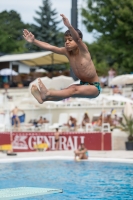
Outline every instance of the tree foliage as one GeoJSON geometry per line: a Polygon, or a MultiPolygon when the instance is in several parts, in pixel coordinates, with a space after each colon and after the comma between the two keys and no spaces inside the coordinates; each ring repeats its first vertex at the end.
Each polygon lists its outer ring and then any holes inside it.
{"type": "Polygon", "coordinates": [[[3,53],[21,53],[26,51],[25,47],[24,46],[25,42],[22,37],[22,30],[27,27],[28,29],[29,25],[28,24],[24,24],[21,20],[21,18],[19,14],[16,11],[12,10],[8,12],[6,11],[4,11],[0,13],[0,26],[1,24],[0,31],[0,52],[3,53]]]}
{"type": "MultiPolygon", "coordinates": [[[[61,31],[61,27],[60,29],[59,26],[60,21],[57,20],[57,13],[55,9],[52,9],[52,5],[50,1],[51,0],[43,0],[42,2],[42,6],[40,6],[38,11],[36,11],[36,13],[37,17],[34,17],[35,22],[36,23],[32,24],[31,31],[35,36],[35,38],[39,40],[44,41],[53,45],[59,46],[63,45],[63,39],[61,31]]],[[[30,51],[42,51],[39,47],[31,45],[30,46],[30,51]]],[[[44,52],[44,49],[43,50],[44,52]]]]}
{"type": "Polygon", "coordinates": [[[133,72],[133,53],[132,55],[133,49],[133,33],[132,29],[133,25],[133,19],[132,15],[133,11],[133,0],[87,0],[87,8],[83,8],[82,10],[83,22],[89,32],[96,31],[97,33],[97,41],[90,45],[90,51],[95,52],[94,55],[97,64],[104,63],[108,66],[115,66],[117,69],[119,73],[126,73],[133,72]]]}

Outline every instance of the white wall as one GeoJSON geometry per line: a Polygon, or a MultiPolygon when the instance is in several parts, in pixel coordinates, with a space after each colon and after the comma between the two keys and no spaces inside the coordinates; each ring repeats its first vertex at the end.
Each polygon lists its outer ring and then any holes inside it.
{"type": "Polygon", "coordinates": [[[23,73],[28,74],[30,73],[30,67],[25,65],[21,63],[19,65],[19,73],[23,73]]]}
{"type": "MultiPolygon", "coordinates": [[[[77,119],[79,119],[81,114],[85,113],[86,112],[87,112],[91,120],[92,120],[92,118],[94,114],[98,114],[101,113],[102,109],[102,108],[97,106],[93,107],[77,107],[73,108],[75,107],[60,108],[56,107],[58,108],[52,108],[54,109],[50,108],[51,109],[45,108],[42,106],[42,108],[34,109],[24,109],[24,108],[20,106],[20,109],[23,109],[25,111],[26,115],[26,122],[27,122],[31,119],[35,119],[39,117],[39,116],[43,116],[44,114],[48,114],[48,113],[52,115],[52,123],[58,123],[59,118],[59,114],[62,113],[68,113],[70,115],[72,113],[76,113],[77,115],[77,119]]],[[[119,107],[115,108],[115,111],[116,109],[117,113],[120,113],[122,111],[122,107],[119,107]]],[[[105,112],[109,112],[111,109],[111,107],[107,107],[103,109],[107,111],[105,112]]]]}
{"type": "Polygon", "coordinates": [[[13,65],[18,65],[19,66],[18,69],[18,73],[23,73],[27,74],[30,73],[30,67],[20,62],[14,62],[16,61],[10,63],[13,65]]]}

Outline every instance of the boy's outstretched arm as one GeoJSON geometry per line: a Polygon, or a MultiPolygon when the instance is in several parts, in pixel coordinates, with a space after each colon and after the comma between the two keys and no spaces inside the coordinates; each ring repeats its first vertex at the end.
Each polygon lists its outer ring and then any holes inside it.
{"type": "Polygon", "coordinates": [[[64,24],[70,31],[72,37],[75,42],[76,42],[80,49],[84,51],[84,50],[87,51],[88,51],[86,46],[82,41],[82,40],[79,36],[77,32],[70,23],[69,20],[64,16],[66,15],[60,14],[64,23],[64,24]]]}
{"type": "Polygon", "coordinates": [[[43,48],[50,51],[54,52],[54,53],[66,55],[66,51],[65,47],[61,47],[61,48],[51,45],[48,43],[37,40],[36,40],[34,35],[26,29],[24,29],[23,32],[23,38],[28,42],[40,47],[41,48],[43,48]]]}

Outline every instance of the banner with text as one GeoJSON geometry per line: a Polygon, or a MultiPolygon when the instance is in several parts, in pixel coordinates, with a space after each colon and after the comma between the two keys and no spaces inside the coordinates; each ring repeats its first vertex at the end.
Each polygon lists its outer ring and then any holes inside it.
{"type": "MultiPolygon", "coordinates": [[[[22,152],[35,151],[35,150],[34,146],[38,144],[45,143],[47,143],[49,148],[46,150],[55,150],[55,140],[54,133],[52,132],[13,132],[12,134],[8,133],[0,133],[0,145],[12,143],[13,149],[16,152],[22,152]]],[[[65,133],[65,132],[60,135],[59,140],[59,150],[73,150],[78,149],[78,148],[81,143],[84,143],[86,148],[89,150],[112,150],[111,143],[111,133],[104,133],[106,134],[98,133],[78,133],[74,132],[65,133]]]]}

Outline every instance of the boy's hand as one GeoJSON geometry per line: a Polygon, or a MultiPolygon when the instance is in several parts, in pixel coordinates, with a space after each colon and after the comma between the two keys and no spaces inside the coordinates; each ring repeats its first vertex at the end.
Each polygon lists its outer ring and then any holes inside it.
{"type": "Polygon", "coordinates": [[[70,26],[71,28],[71,25],[69,21],[65,16],[66,15],[61,14],[60,15],[62,18],[65,26],[69,28],[70,26]]]}
{"type": "Polygon", "coordinates": [[[24,29],[23,32],[23,37],[27,42],[32,43],[33,43],[35,38],[33,34],[26,29],[24,29]]]}

